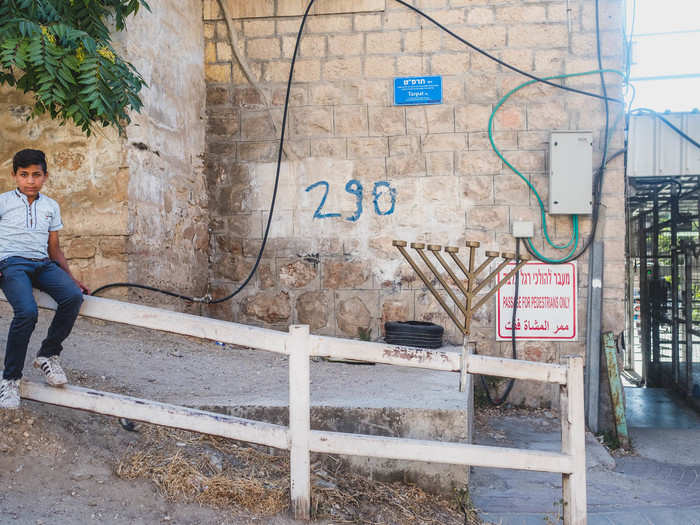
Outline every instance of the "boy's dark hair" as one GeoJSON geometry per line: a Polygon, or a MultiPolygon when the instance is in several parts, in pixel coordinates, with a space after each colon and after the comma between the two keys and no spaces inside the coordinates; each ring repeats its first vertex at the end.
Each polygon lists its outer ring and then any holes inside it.
{"type": "Polygon", "coordinates": [[[16,153],[13,158],[13,173],[17,172],[18,168],[25,168],[34,165],[40,165],[46,174],[47,168],[46,158],[44,152],[40,150],[30,149],[25,149],[16,153]]]}

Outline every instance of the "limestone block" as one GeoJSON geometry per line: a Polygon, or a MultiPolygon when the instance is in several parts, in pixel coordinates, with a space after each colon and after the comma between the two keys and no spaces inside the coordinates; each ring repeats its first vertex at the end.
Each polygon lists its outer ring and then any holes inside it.
{"type": "MultiPolygon", "coordinates": [[[[255,66],[260,64],[253,64],[251,67],[258,78],[262,78],[262,81],[270,83],[282,83],[288,81],[290,65],[288,61],[284,60],[282,61],[262,62],[262,77],[259,73],[255,72],[255,66]]],[[[295,73],[296,75],[296,68],[295,73]]]]}
{"type": "MultiPolygon", "coordinates": [[[[306,60],[297,60],[294,72],[294,80],[298,82],[315,82],[320,79],[321,71],[321,64],[319,60],[304,59],[306,60]]],[[[279,64],[283,69],[286,68],[288,76],[289,65],[285,64],[279,64]]]]}
{"type": "Polygon", "coordinates": [[[240,161],[257,162],[271,162],[277,158],[278,146],[279,146],[278,141],[269,141],[267,142],[246,142],[238,144],[238,153],[240,161]]]}
{"type": "Polygon", "coordinates": [[[407,29],[416,28],[417,24],[417,15],[410,11],[406,10],[387,10],[383,16],[383,24],[384,30],[391,29],[407,29]]]}
{"type": "Polygon", "coordinates": [[[205,22],[204,25],[204,36],[205,40],[210,40],[214,38],[215,37],[215,33],[216,23],[214,22],[205,22]]]}
{"type": "MultiPolygon", "coordinates": [[[[261,93],[256,89],[249,86],[239,87],[232,90],[232,100],[233,106],[247,110],[265,110],[265,102],[261,93]]],[[[227,90],[220,95],[224,102],[227,100],[224,97],[228,95],[227,90]]]]}
{"type": "Polygon", "coordinates": [[[532,103],[527,105],[527,130],[533,130],[568,129],[570,116],[565,103],[556,101],[552,101],[544,104],[532,103]]]}
{"type": "Polygon", "coordinates": [[[363,288],[371,284],[371,272],[369,262],[365,260],[355,259],[346,260],[342,259],[327,259],[322,262],[322,285],[324,289],[363,288]]]}
{"type": "MultiPolygon", "coordinates": [[[[411,56],[402,54],[397,57],[395,62],[396,70],[396,74],[400,76],[411,76],[419,74],[426,74],[429,70],[429,61],[427,57],[420,55],[411,56]]],[[[443,99],[445,102],[444,90],[445,92],[445,87],[443,85],[443,99]]]]}
{"type": "Polygon", "coordinates": [[[347,140],[343,138],[329,138],[325,139],[317,139],[310,142],[310,155],[313,157],[323,157],[346,158],[348,154],[347,140]]]}
{"type": "Polygon", "coordinates": [[[382,19],[380,14],[358,13],[353,18],[353,26],[355,31],[360,32],[381,30],[382,26],[382,19]]]}
{"type": "Polygon", "coordinates": [[[459,173],[469,175],[479,175],[496,174],[500,172],[502,165],[500,158],[492,151],[484,150],[486,151],[462,151],[457,154],[457,169],[459,173]]]}
{"type": "Polygon", "coordinates": [[[354,58],[342,58],[327,60],[323,66],[323,78],[327,81],[338,81],[350,78],[357,78],[362,76],[362,60],[359,56],[354,58]]]}
{"type": "MultiPolygon", "coordinates": [[[[255,2],[248,2],[237,0],[226,0],[228,5],[229,12],[234,19],[244,18],[265,17],[271,17],[275,15],[275,0],[258,0],[255,2]]],[[[206,0],[207,3],[212,3],[218,7],[218,0],[206,0]]],[[[205,16],[206,18],[207,10],[205,6],[205,16]]]]}
{"type": "Polygon", "coordinates": [[[226,42],[216,42],[216,59],[220,62],[224,62],[232,60],[233,55],[232,53],[232,49],[230,44],[226,42]]]}
{"type": "MultiPolygon", "coordinates": [[[[457,28],[454,32],[471,42],[478,42],[479,48],[492,50],[506,47],[506,27],[499,25],[484,25],[479,27],[457,28]]],[[[482,55],[474,51],[468,51],[465,45],[456,39],[443,34],[442,45],[443,50],[465,53],[470,53],[473,58],[482,55]]]]}
{"type": "Polygon", "coordinates": [[[388,145],[386,137],[357,137],[355,138],[348,139],[348,158],[355,159],[361,159],[370,157],[386,157],[388,152],[388,145]]]}
{"type": "Polygon", "coordinates": [[[517,146],[522,150],[544,150],[547,146],[549,142],[549,133],[545,131],[518,131],[517,136],[517,146]]]}
{"type": "Polygon", "coordinates": [[[230,102],[230,98],[229,90],[227,86],[223,86],[209,85],[207,88],[207,93],[206,104],[208,109],[214,106],[222,105],[230,102]]]}
{"type": "Polygon", "coordinates": [[[241,313],[267,323],[277,323],[288,320],[291,315],[291,305],[288,293],[282,292],[276,294],[269,292],[262,292],[258,294],[247,298],[241,303],[241,313]]]}
{"type": "Polygon", "coordinates": [[[422,147],[424,152],[451,152],[464,150],[467,146],[467,138],[465,134],[461,133],[436,133],[424,136],[422,147]]]}
{"type": "Polygon", "coordinates": [[[313,291],[301,294],[297,299],[296,306],[297,321],[301,324],[308,324],[313,332],[327,326],[329,322],[331,301],[327,292],[321,291],[313,291]]]}
{"type": "Polygon", "coordinates": [[[275,37],[270,37],[268,38],[255,38],[247,39],[246,44],[246,56],[251,59],[266,60],[281,58],[281,43],[279,38],[275,37]]]}
{"type": "Polygon", "coordinates": [[[534,70],[541,74],[554,75],[563,73],[564,69],[564,60],[561,51],[544,49],[545,50],[536,50],[534,57],[534,70]]]}
{"type": "MultiPolygon", "coordinates": [[[[326,56],[327,50],[327,37],[324,35],[305,35],[300,44],[300,55],[303,57],[314,57],[318,58],[326,56]]],[[[292,39],[296,42],[296,37],[292,39]]]]}
{"type": "Polygon", "coordinates": [[[240,115],[238,111],[232,110],[231,111],[221,112],[214,116],[214,114],[207,119],[207,131],[210,135],[232,137],[237,137],[240,130],[241,124],[240,115]]]}
{"type": "Polygon", "coordinates": [[[360,55],[364,55],[364,40],[365,36],[364,33],[353,33],[346,35],[332,35],[328,37],[328,47],[329,55],[334,56],[342,56],[344,57],[360,55]]]}
{"type": "MultiPolygon", "coordinates": [[[[292,87],[290,92],[289,103],[290,107],[307,105],[307,91],[305,87],[292,87]]],[[[276,106],[284,106],[286,95],[286,86],[283,88],[278,88],[273,91],[272,99],[271,103],[276,106]]]]}
{"type": "Polygon", "coordinates": [[[431,73],[434,75],[461,75],[465,73],[469,70],[470,57],[468,53],[463,52],[459,53],[436,53],[431,56],[431,73]]]}
{"type": "Polygon", "coordinates": [[[275,34],[275,20],[243,20],[243,34],[249,38],[255,38],[271,36],[275,34]]]}
{"type": "Polygon", "coordinates": [[[493,176],[469,176],[460,178],[461,195],[466,205],[486,205],[494,203],[493,176]]]}
{"type": "Polygon", "coordinates": [[[352,23],[353,19],[351,15],[337,15],[335,16],[313,16],[308,19],[306,29],[310,33],[327,33],[331,34],[342,33],[346,33],[352,31],[352,23]]]}
{"type": "Polygon", "coordinates": [[[322,137],[332,135],[333,117],[333,113],[332,108],[324,107],[304,107],[300,108],[293,108],[290,112],[290,125],[291,135],[297,137],[322,137]]]}
{"type": "Polygon", "coordinates": [[[397,61],[397,57],[392,55],[377,55],[375,56],[369,56],[364,59],[364,73],[366,78],[376,78],[387,79],[391,77],[397,76],[396,65],[397,61]]]}
{"type": "MultiPolygon", "coordinates": [[[[506,157],[510,163],[523,173],[544,172],[545,170],[545,151],[532,151],[518,151],[508,152],[506,157]]],[[[512,173],[508,168],[507,173],[512,173]]]]}
{"type": "Polygon", "coordinates": [[[467,223],[470,229],[481,229],[490,230],[494,232],[508,232],[508,208],[501,206],[475,206],[467,210],[467,223]]]}
{"type": "Polygon", "coordinates": [[[258,281],[260,289],[265,290],[275,287],[277,283],[275,279],[274,273],[272,269],[273,263],[269,261],[265,261],[260,263],[257,272],[258,281]]]}
{"type": "Polygon", "coordinates": [[[462,25],[466,22],[465,15],[465,11],[462,9],[448,9],[446,10],[438,10],[433,13],[433,17],[439,22],[444,25],[451,26],[458,25],[462,25]]]}
{"type": "Polygon", "coordinates": [[[109,259],[122,258],[127,255],[127,249],[128,237],[124,236],[108,236],[99,240],[99,246],[102,257],[109,259]]]}
{"type": "Polygon", "coordinates": [[[64,249],[67,259],[89,259],[95,256],[97,240],[93,238],[83,238],[80,237],[71,239],[64,243],[64,249]]]}
{"type": "Polygon", "coordinates": [[[390,179],[405,177],[418,177],[426,175],[426,159],[424,154],[414,154],[412,155],[408,155],[392,156],[387,159],[387,174],[390,179]]]}
{"type": "Polygon", "coordinates": [[[404,52],[409,53],[432,53],[439,50],[441,46],[441,30],[424,28],[418,31],[410,31],[404,33],[404,52]]]}
{"type": "MultiPolygon", "coordinates": [[[[518,149],[517,140],[517,133],[514,131],[495,131],[493,134],[493,139],[499,150],[503,152],[505,151],[518,149]]],[[[469,150],[492,150],[492,146],[489,139],[487,132],[474,132],[468,134],[469,150]]]]}
{"type": "Polygon", "coordinates": [[[545,48],[568,47],[568,33],[566,25],[562,24],[521,24],[508,26],[508,40],[509,46],[514,47],[545,48]]]}
{"type": "Polygon", "coordinates": [[[405,321],[413,320],[413,292],[409,291],[405,291],[398,295],[387,298],[382,297],[381,312],[381,327],[383,335],[384,333],[384,327],[386,322],[405,321]]]}
{"type": "Polygon", "coordinates": [[[494,12],[492,8],[486,7],[476,7],[468,10],[467,23],[470,25],[476,25],[478,26],[483,25],[490,24],[494,22],[494,12]]]}
{"type": "Polygon", "coordinates": [[[279,280],[281,285],[290,288],[301,288],[305,287],[315,280],[319,274],[319,268],[317,264],[312,263],[301,260],[297,260],[289,263],[282,264],[279,270],[279,280]]]}
{"type": "Polygon", "coordinates": [[[360,106],[340,106],[334,108],[335,119],[335,134],[338,136],[344,136],[348,137],[357,136],[367,136],[368,132],[368,110],[366,105],[360,106]]]}
{"type": "Polygon", "coordinates": [[[406,133],[406,125],[404,108],[398,107],[369,107],[369,122],[370,136],[380,136],[403,135],[406,133]]]}
{"type": "Polygon", "coordinates": [[[499,109],[494,118],[494,129],[499,130],[517,130],[525,128],[525,108],[517,106],[507,106],[499,109]]]}
{"type": "Polygon", "coordinates": [[[242,111],[241,120],[241,134],[243,140],[248,140],[271,139],[275,137],[275,130],[269,110],[262,111],[242,111]]]}
{"type": "Polygon", "coordinates": [[[367,50],[367,55],[378,54],[395,54],[401,52],[402,42],[402,33],[399,31],[385,31],[372,33],[368,33],[366,38],[367,50]]]}
{"type": "Polygon", "coordinates": [[[371,337],[372,323],[372,319],[369,308],[361,298],[356,295],[346,299],[337,300],[336,307],[336,320],[338,328],[343,335],[356,338],[367,338],[371,337]]]}
{"type": "Polygon", "coordinates": [[[426,154],[427,174],[433,176],[454,175],[454,152],[434,152],[426,154]]]}
{"type": "Polygon", "coordinates": [[[501,95],[500,90],[502,82],[502,75],[490,72],[471,72],[466,76],[465,99],[472,103],[491,104],[498,100],[501,95]]]}
{"type": "Polygon", "coordinates": [[[205,69],[205,78],[207,82],[212,82],[227,83],[231,81],[231,64],[206,64],[205,69]]]}
{"type": "Polygon", "coordinates": [[[544,5],[535,4],[527,5],[520,4],[510,6],[496,7],[495,12],[496,20],[510,24],[528,22],[541,22],[546,19],[546,13],[544,5]]]}
{"type": "Polygon", "coordinates": [[[456,131],[480,131],[488,129],[488,121],[492,111],[491,104],[468,104],[466,105],[459,105],[455,107],[455,127],[456,131]]]}

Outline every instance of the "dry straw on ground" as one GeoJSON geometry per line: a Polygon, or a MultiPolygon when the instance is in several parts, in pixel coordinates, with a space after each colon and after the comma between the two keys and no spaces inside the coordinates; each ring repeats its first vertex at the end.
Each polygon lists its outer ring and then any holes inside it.
{"type": "MultiPolygon", "coordinates": [[[[289,507],[289,463],[287,455],[273,455],[234,441],[145,425],[139,428],[141,439],[133,446],[116,466],[116,474],[123,479],[147,478],[153,481],[163,495],[168,499],[236,509],[241,512],[263,516],[276,515],[289,507]]],[[[460,491],[451,502],[426,493],[418,487],[402,483],[387,483],[369,480],[349,471],[340,459],[330,456],[317,456],[312,465],[312,512],[316,519],[330,519],[335,523],[351,523],[381,525],[426,524],[445,525],[474,525],[480,523],[470,502],[467,490],[460,491]]]]}

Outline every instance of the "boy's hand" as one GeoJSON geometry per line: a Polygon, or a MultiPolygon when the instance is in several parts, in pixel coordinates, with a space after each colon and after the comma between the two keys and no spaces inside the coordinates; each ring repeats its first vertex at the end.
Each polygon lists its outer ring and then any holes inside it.
{"type": "Polygon", "coordinates": [[[74,281],[85,295],[90,295],[90,291],[88,287],[86,286],[81,282],[76,279],[73,279],[74,281]]]}

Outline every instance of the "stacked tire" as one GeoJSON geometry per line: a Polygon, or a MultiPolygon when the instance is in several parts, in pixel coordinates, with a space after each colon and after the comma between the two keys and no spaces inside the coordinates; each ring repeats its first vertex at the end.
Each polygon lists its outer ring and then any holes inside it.
{"type": "Polygon", "coordinates": [[[444,328],[431,322],[415,321],[397,322],[385,322],[385,341],[390,344],[433,349],[441,347],[444,328]]]}

